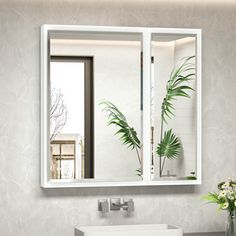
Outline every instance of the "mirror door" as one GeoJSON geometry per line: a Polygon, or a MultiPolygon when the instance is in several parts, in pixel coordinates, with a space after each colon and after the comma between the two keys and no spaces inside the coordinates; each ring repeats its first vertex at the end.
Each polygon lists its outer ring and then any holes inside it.
{"type": "Polygon", "coordinates": [[[142,31],[126,32],[121,29],[117,31],[99,30],[79,30],[66,26],[67,30],[50,29],[45,31],[47,39],[47,74],[46,78],[47,92],[47,117],[49,129],[48,134],[48,153],[47,164],[48,168],[47,179],[52,183],[70,182],[87,183],[96,182],[143,181],[142,120],[143,113],[142,90],[143,79],[142,70],[142,36],[142,31]]]}
{"type": "Polygon", "coordinates": [[[151,134],[152,138],[151,143],[152,150],[151,165],[151,181],[157,181],[172,182],[176,181],[188,183],[197,182],[201,179],[200,165],[201,161],[201,147],[200,149],[201,125],[200,111],[201,101],[200,50],[198,49],[201,47],[199,37],[200,32],[194,32],[190,30],[177,30],[179,29],[169,30],[167,29],[159,32],[154,30],[151,34],[151,54],[152,58],[151,63],[151,134]]]}

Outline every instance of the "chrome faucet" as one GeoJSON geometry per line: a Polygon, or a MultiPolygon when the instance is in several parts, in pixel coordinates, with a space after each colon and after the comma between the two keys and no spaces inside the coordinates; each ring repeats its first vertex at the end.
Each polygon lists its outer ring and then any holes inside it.
{"type": "Polygon", "coordinates": [[[134,204],[133,199],[122,199],[122,200],[119,198],[111,198],[110,201],[110,210],[112,211],[116,211],[121,209],[121,208],[126,211],[129,212],[133,212],[134,210],[134,204]]]}

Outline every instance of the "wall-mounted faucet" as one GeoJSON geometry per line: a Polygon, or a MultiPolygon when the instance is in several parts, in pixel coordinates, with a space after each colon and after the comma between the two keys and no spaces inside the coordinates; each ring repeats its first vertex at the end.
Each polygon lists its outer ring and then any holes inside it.
{"type": "Polygon", "coordinates": [[[134,211],[134,204],[133,199],[123,199],[117,198],[114,198],[110,199],[110,209],[111,211],[115,210],[113,211],[120,210],[122,208],[124,210],[128,212],[130,212],[134,211]]]}
{"type": "MultiPolygon", "coordinates": [[[[133,212],[134,210],[134,203],[133,199],[127,199],[115,198],[111,198],[110,201],[110,210],[113,211],[117,211],[121,209],[122,209],[128,212],[133,212]]],[[[103,213],[107,213],[109,210],[109,203],[107,199],[101,199],[99,200],[98,201],[98,211],[102,212],[103,213]]]]}

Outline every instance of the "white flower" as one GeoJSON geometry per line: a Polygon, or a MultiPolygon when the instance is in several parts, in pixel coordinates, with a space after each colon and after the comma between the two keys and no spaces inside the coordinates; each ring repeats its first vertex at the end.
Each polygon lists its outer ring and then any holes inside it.
{"type": "Polygon", "coordinates": [[[226,189],[229,188],[230,184],[229,182],[225,182],[222,186],[222,189],[226,189]]]}
{"type": "Polygon", "coordinates": [[[227,197],[231,200],[235,200],[234,191],[231,190],[227,192],[227,197]]]}
{"type": "Polygon", "coordinates": [[[235,200],[234,196],[230,195],[229,194],[228,199],[232,200],[235,200]]]}
{"type": "Polygon", "coordinates": [[[229,207],[229,203],[227,202],[225,202],[222,207],[222,209],[227,209],[229,207]]]}
{"type": "Polygon", "coordinates": [[[220,198],[224,198],[227,194],[226,190],[224,190],[220,192],[219,195],[220,198]]]}

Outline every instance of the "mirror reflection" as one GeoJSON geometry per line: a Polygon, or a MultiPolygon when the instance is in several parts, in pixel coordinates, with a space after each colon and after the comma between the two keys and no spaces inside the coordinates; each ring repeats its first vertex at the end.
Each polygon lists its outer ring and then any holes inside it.
{"type": "Polygon", "coordinates": [[[50,51],[49,56],[50,80],[49,84],[50,90],[50,115],[50,171],[49,175],[51,180],[80,180],[84,179],[109,180],[142,180],[142,135],[141,131],[142,111],[142,71],[141,67],[142,49],[142,35],[137,33],[118,33],[76,32],[50,31],[49,36],[49,43],[50,51]]]}
{"type": "Polygon", "coordinates": [[[152,54],[151,75],[151,121],[152,139],[151,143],[152,147],[152,171],[151,175],[152,180],[166,180],[177,179],[196,180],[196,167],[197,155],[196,150],[197,138],[197,121],[196,117],[197,112],[196,103],[197,99],[196,60],[196,37],[191,35],[159,34],[152,34],[152,54]]]}

